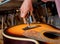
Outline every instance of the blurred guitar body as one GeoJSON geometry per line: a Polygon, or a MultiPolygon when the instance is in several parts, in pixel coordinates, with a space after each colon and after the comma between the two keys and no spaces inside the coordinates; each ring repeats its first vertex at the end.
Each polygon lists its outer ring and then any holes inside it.
{"type": "Polygon", "coordinates": [[[56,28],[54,28],[54,27],[47,24],[35,24],[31,24],[31,26],[35,26],[36,25],[37,27],[31,29],[25,30],[23,29],[28,25],[24,24],[20,24],[22,25],[17,25],[7,29],[2,32],[4,33],[2,33],[4,37],[4,44],[36,44],[36,43],[39,44],[60,44],[60,30],[56,28]],[[25,40],[28,39],[27,41],[25,40]],[[31,32],[31,30],[32,30],[32,31],[31,32]],[[34,33],[34,31],[35,31],[35,32],[34,33]],[[38,33],[35,33],[36,32],[38,33]],[[24,36],[24,34],[25,34],[25,35],[24,36]],[[24,38],[25,38],[25,39],[24,40],[24,38]],[[30,41],[30,39],[31,39],[31,40],[30,41]],[[7,43],[7,41],[8,41],[8,42],[7,43]],[[9,43],[10,42],[12,43],[9,43]],[[27,42],[28,43],[26,43],[26,42],[27,42]]]}

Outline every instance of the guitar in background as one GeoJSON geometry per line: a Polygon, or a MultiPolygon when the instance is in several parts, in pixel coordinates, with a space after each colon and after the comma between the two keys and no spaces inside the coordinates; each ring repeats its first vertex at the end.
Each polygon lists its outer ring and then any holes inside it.
{"type": "Polygon", "coordinates": [[[11,0],[0,0],[0,5],[2,5],[10,1],[11,0]]]}

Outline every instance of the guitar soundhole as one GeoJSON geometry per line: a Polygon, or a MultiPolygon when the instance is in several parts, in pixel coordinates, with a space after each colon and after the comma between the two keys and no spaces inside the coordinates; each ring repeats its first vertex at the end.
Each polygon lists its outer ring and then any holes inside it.
{"type": "Polygon", "coordinates": [[[52,39],[56,39],[60,38],[60,33],[52,32],[45,32],[44,35],[45,36],[52,39]]]}

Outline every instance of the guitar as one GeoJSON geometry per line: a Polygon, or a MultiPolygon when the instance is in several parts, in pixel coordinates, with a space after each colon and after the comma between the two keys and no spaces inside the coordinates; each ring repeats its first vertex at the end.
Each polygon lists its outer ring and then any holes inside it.
{"type": "MultiPolygon", "coordinates": [[[[26,38],[27,40],[28,38],[34,40],[35,42],[36,40],[35,44],[37,43],[36,42],[38,43],[37,44],[60,44],[60,30],[58,28],[54,28],[53,26],[46,24],[31,24],[31,26],[38,26],[30,29],[25,30],[24,27],[28,26],[26,24],[22,24],[20,25],[14,26],[5,30],[3,33],[3,37],[4,35],[4,34],[14,37],[26,38]]],[[[29,41],[30,40],[28,40],[28,41],[29,41]]],[[[33,41],[32,40],[32,42],[33,42],[33,41]]]]}
{"type": "Polygon", "coordinates": [[[0,2],[0,6],[10,1],[11,0],[3,0],[0,2]]]}

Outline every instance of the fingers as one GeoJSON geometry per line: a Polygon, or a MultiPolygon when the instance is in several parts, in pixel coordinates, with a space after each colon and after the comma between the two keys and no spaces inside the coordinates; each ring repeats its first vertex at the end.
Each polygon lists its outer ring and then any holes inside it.
{"type": "Polygon", "coordinates": [[[24,1],[20,9],[21,13],[22,14],[20,14],[22,18],[26,17],[27,13],[31,10],[32,10],[32,0],[24,0],[24,1]]]}
{"type": "Polygon", "coordinates": [[[23,22],[26,24],[27,23],[26,18],[23,18],[23,22]]]}

